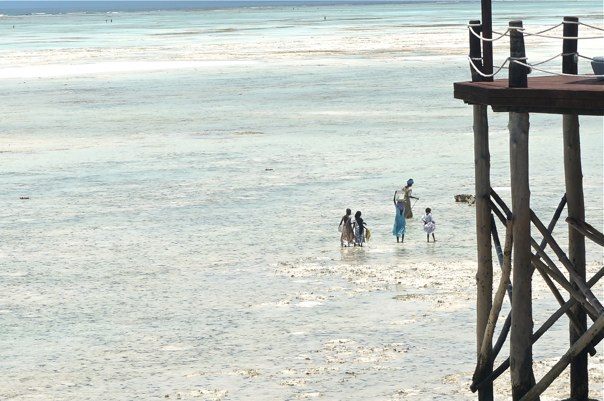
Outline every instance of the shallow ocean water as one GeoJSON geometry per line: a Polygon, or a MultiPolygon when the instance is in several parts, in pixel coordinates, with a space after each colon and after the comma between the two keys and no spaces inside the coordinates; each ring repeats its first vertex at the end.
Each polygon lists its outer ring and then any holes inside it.
{"type": "MultiPolygon", "coordinates": [[[[475,347],[473,321],[474,208],[453,203],[453,195],[473,191],[472,109],[452,97],[452,82],[468,79],[466,22],[480,12],[474,3],[406,4],[119,13],[107,24],[105,14],[40,15],[1,17],[0,25],[16,27],[0,39],[5,55],[0,61],[0,80],[4,89],[0,127],[2,171],[0,258],[4,290],[0,298],[0,396],[11,399],[151,399],[160,397],[243,400],[335,399],[473,399],[468,387],[475,347]],[[391,237],[393,191],[411,176],[419,200],[403,247],[391,237]],[[375,237],[366,249],[339,249],[337,225],[346,206],[362,212],[375,237]],[[427,244],[417,217],[430,206],[438,225],[436,244],[427,244]]],[[[560,116],[531,116],[531,184],[533,208],[548,221],[564,191],[560,116]]],[[[602,228],[603,118],[584,116],[581,120],[587,222],[602,228]]],[[[497,26],[518,15],[532,15],[524,24],[537,30],[573,13],[596,25],[603,17],[598,2],[554,2],[550,12],[542,12],[544,2],[525,4],[497,2],[497,26]]],[[[507,116],[491,114],[492,182],[505,199],[509,199],[507,116]]],[[[536,357],[552,364],[565,348],[565,322],[534,348],[536,357]]],[[[560,51],[555,41],[527,39],[528,58],[543,59],[560,51]]],[[[546,291],[536,291],[535,321],[543,321],[556,304],[546,291]]],[[[602,265],[602,251],[588,246],[591,271],[602,265]]],[[[587,56],[597,53],[598,41],[580,48],[587,56]]],[[[505,59],[506,44],[497,45],[496,51],[505,59]]],[[[591,366],[602,371],[601,356],[591,366]]],[[[563,225],[555,232],[565,239],[563,225]]]]}

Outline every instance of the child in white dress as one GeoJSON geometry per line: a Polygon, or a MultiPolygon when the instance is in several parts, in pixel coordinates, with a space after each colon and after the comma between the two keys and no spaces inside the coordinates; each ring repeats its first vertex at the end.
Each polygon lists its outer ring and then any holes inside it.
{"type": "Polygon", "coordinates": [[[436,242],[435,235],[434,237],[434,232],[436,228],[436,223],[432,216],[430,207],[425,209],[425,214],[422,218],[423,226],[423,230],[426,232],[427,236],[427,242],[429,242],[430,234],[431,234],[434,242],[436,242]]]}

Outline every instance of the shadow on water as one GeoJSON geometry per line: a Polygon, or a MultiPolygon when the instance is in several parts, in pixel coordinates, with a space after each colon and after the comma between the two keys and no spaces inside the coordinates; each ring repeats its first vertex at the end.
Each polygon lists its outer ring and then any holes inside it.
{"type": "Polygon", "coordinates": [[[367,263],[370,259],[368,252],[369,252],[369,246],[360,247],[356,247],[345,247],[340,249],[341,257],[341,261],[344,262],[356,264],[362,264],[367,263]]]}

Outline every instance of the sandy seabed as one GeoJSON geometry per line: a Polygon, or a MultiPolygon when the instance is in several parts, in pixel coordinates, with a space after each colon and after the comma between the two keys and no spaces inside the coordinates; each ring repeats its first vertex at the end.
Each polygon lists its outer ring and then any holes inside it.
{"type": "MultiPolygon", "coordinates": [[[[310,294],[302,294],[286,302],[310,307],[325,302],[334,297],[334,293],[342,292],[351,297],[361,293],[381,291],[394,293],[392,298],[404,305],[403,310],[413,309],[413,305],[426,304],[421,313],[399,319],[399,323],[406,325],[423,321],[436,323],[432,327],[428,324],[422,327],[425,336],[429,337],[437,331],[449,329],[437,324],[439,314],[446,313],[468,319],[461,312],[470,309],[474,314],[475,292],[475,262],[436,262],[416,263],[411,267],[354,263],[354,254],[362,254],[368,250],[357,248],[344,248],[342,261],[327,260],[319,261],[301,260],[294,263],[281,263],[275,268],[278,274],[286,275],[294,279],[327,276],[343,277],[348,285],[320,289],[310,294]],[[447,271],[453,274],[442,274],[447,271]]],[[[415,346],[408,343],[388,343],[381,346],[368,348],[346,338],[326,342],[322,353],[324,365],[310,365],[308,371],[290,373],[292,378],[284,382],[288,385],[304,386],[308,376],[319,374],[331,374],[339,370],[338,366],[344,361],[362,369],[390,370],[389,374],[403,376],[396,366],[401,368],[410,362],[409,350],[415,346]]],[[[475,399],[469,389],[473,370],[456,371],[452,367],[451,372],[440,377],[440,384],[434,393],[426,395],[424,386],[402,386],[389,395],[383,395],[385,400],[475,399]]],[[[604,363],[603,350],[600,346],[596,355],[589,360],[591,397],[601,397],[604,390],[604,363]]],[[[559,400],[568,397],[569,369],[567,368],[542,396],[542,401],[559,400]]],[[[533,296],[536,310],[543,304],[542,300],[551,304],[553,310],[557,309],[557,304],[543,280],[536,273],[534,277],[533,296]]],[[[562,354],[549,351],[550,356],[543,358],[535,355],[534,369],[537,380],[550,370],[562,354]]],[[[494,382],[496,394],[512,400],[509,370],[494,382]]],[[[496,335],[507,316],[510,304],[506,298],[497,326],[496,335]]],[[[467,330],[465,334],[468,339],[473,339],[474,321],[469,321],[466,326],[467,330]]],[[[588,278],[600,269],[602,265],[592,264],[588,269],[588,278]]],[[[496,366],[508,355],[506,343],[497,361],[496,366]]],[[[300,393],[299,398],[320,397],[321,393],[300,393]]],[[[494,283],[494,293],[500,280],[499,271],[495,271],[494,283]]],[[[354,380],[355,372],[345,372],[352,376],[349,380],[354,380]]],[[[535,328],[543,322],[535,319],[535,328]]],[[[558,321],[567,324],[565,316],[558,321]]],[[[474,345],[468,344],[467,349],[471,350],[474,345]]]]}

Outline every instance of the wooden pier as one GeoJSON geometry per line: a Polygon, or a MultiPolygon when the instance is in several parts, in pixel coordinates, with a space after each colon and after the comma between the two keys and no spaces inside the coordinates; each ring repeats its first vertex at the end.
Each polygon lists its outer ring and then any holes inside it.
{"type": "Polygon", "coordinates": [[[479,20],[470,21],[470,62],[473,81],[454,83],[454,96],[473,106],[476,208],[477,262],[477,363],[471,387],[481,401],[493,401],[493,383],[505,370],[510,369],[513,401],[537,401],[544,390],[570,365],[570,401],[588,401],[589,395],[588,358],[596,353],[596,346],[604,336],[604,307],[590,289],[604,274],[604,267],[591,278],[586,277],[585,256],[585,239],[604,246],[604,235],[585,221],[579,123],[579,115],[604,115],[604,82],[592,77],[577,77],[577,46],[579,19],[565,16],[563,23],[562,75],[529,78],[530,66],[527,62],[524,40],[524,29],[521,21],[510,21],[508,32],[510,43],[508,78],[493,80],[490,2],[483,0],[483,18],[487,25],[483,27],[479,20]],[[529,125],[530,113],[560,114],[564,149],[564,170],[566,187],[554,216],[547,226],[531,210],[529,172],[529,125]],[[489,105],[496,112],[509,112],[511,207],[491,188],[488,112],[489,105]],[[569,318],[569,349],[543,378],[534,378],[532,345],[563,315],[569,318]],[[561,307],[534,331],[532,311],[532,275],[537,270],[561,307]],[[567,254],[551,233],[566,207],[569,238],[567,254]],[[493,346],[496,325],[506,293],[512,306],[511,311],[501,328],[493,346]],[[493,294],[493,246],[502,269],[501,279],[493,294]],[[510,357],[495,368],[494,363],[509,334],[510,357]],[[496,227],[498,219],[506,230],[505,245],[501,246],[496,227]],[[538,231],[543,239],[540,244],[532,237],[531,230],[538,231]],[[485,21],[485,3],[488,10],[485,21]]]}

